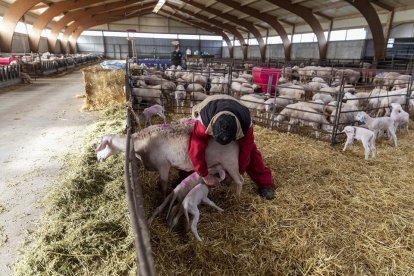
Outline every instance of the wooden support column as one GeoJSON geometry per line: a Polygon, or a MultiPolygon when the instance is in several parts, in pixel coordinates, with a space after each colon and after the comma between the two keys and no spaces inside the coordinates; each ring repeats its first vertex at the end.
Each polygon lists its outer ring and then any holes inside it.
{"type": "Polygon", "coordinates": [[[385,46],[384,52],[386,55],[388,41],[389,39],[390,34],[392,27],[392,25],[394,17],[394,9],[390,10],[392,11],[389,11],[385,28],[384,29],[385,46]]]}

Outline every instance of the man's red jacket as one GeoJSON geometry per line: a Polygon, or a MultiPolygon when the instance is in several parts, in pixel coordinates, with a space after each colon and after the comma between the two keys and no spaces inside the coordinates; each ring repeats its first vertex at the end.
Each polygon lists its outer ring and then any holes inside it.
{"type": "MultiPolygon", "coordinates": [[[[208,175],[208,169],[207,164],[205,158],[205,151],[208,143],[208,139],[212,137],[204,132],[206,132],[206,128],[200,120],[196,120],[190,139],[188,152],[191,161],[196,171],[200,176],[204,177],[208,175]]],[[[238,140],[240,148],[239,157],[239,170],[241,174],[245,172],[250,161],[250,154],[255,145],[254,142],[253,130],[252,125],[240,140],[238,140]]]]}

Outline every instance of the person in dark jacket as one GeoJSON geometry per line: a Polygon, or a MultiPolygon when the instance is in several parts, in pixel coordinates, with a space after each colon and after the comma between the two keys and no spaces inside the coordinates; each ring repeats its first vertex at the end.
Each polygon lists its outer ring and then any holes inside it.
{"type": "Polygon", "coordinates": [[[171,64],[176,66],[181,65],[179,66],[183,66],[182,63],[182,56],[183,56],[181,51],[180,50],[180,46],[178,43],[175,47],[175,49],[171,54],[171,64]]]}
{"type": "Polygon", "coordinates": [[[269,200],[274,198],[273,182],[272,177],[271,170],[265,166],[261,154],[254,143],[253,129],[250,111],[236,99],[227,95],[215,95],[207,98],[192,108],[192,112],[193,116],[196,120],[190,139],[188,153],[195,170],[203,179],[208,186],[216,186],[218,183],[215,177],[208,174],[208,169],[205,157],[205,152],[209,138],[212,137],[220,144],[225,145],[234,140],[238,141],[240,146],[239,161],[239,170],[242,175],[245,171],[257,185],[261,196],[269,200]]]}

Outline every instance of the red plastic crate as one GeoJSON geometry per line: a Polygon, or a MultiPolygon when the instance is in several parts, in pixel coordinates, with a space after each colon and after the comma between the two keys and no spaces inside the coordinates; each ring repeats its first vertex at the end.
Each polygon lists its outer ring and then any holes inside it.
{"type": "Polygon", "coordinates": [[[269,77],[272,76],[272,79],[270,93],[272,95],[274,95],[276,86],[277,86],[277,80],[281,77],[282,71],[282,69],[275,68],[257,67],[253,67],[253,69],[252,74],[254,83],[258,84],[261,86],[263,93],[267,93],[269,81],[269,77]]]}
{"type": "Polygon", "coordinates": [[[16,64],[18,62],[18,58],[14,57],[0,57],[0,65],[5,65],[16,64]]]}

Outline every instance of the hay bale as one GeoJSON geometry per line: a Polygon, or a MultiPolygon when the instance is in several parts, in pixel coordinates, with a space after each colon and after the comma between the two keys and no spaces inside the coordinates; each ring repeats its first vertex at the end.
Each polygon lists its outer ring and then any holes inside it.
{"type": "Polygon", "coordinates": [[[125,84],[125,70],[116,70],[104,69],[99,66],[92,66],[82,70],[83,72],[85,91],[86,96],[85,103],[81,110],[88,111],[92,111],[101,110],[117,104],[125,102],[125,94],[123,88],[125,84]]]}

